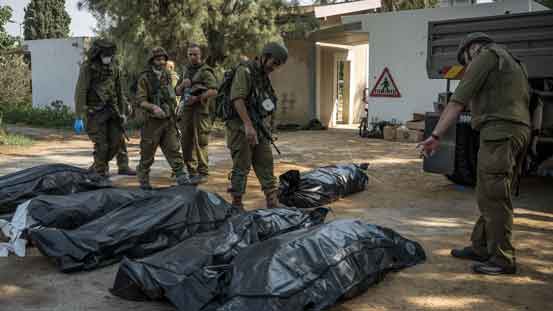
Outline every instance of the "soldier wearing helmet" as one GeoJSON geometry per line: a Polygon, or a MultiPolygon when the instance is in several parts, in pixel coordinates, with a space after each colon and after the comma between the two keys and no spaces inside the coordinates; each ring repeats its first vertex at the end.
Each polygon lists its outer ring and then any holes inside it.
{"type": "Polygon", "coordinates": [[[90,169],[107,178],[109,170],[109,161],[117,155],[117,163],[120,175],[136,175],[134,171],[129,168],[129,163],[124,136],[121,125],[125,122],[128,111],[128,104],[123,91],[124,85],[121,77],[121,73],[115,61],[116,45],[108,40],[96,39],[87,53],[87,58],[81,66],[75,93],[75,102],[78,121],[86,118],[86,131],[94,145],[94,161],[90,169]]]}
{"type": "Polygon", "coordinates": [[[151,189],[150,178],[150,169],[154,161],[156,150],[160,147],[175,175],[180,185],[189,183],[188,175],[184,168],[184,164],[181,153],[175,121],[174,112],[176,101],[170,74],[166,69],[166,63],[169,57],[164,48],[158,47],[151,50],[146,68],[140,76],[137,83],[136,104],[138,109],[145,111],[145,119],[141,129],[140,154],[140,161],[136,171],[141,189],[151,189]]]}
{"type": "Polygon", "coordinates": [[[454,257],[482,262],[472,266],[475,273],[494,274],[516,274],[515,251],[511,241],[513,218],[513,210],[511,196],[512,185],[528,144],[530,131],[529,90],[528,78],[524,66],[504,48],[494,43],[493,39],[484,33],[471,33],[460,44],[457,55],[458,61],[466,67],[463,78],[451,98],[431,136],[421,144],[424,155],[431,156],[439,145],[439,139],[449,126],[453,126],[461,112],[470,105],[472,112],[472,127],[480,133],[480,148],[478,153],[476,197],[481,215],[474,227],[471,238],[472,245],[461,249],[454,249],[451,253],[454,257]]]}
{"type": "Polygon", "coordinates": [[[278,192],[277,181],[274,175],[274,163],[270,141],[258,132],[259,130],[254,127],[250,114],[253,107],[260,113],[265,125],[273,115],[276,109],[276,95],[272,87],[269,75],[277,68],[285,63],[288,57],[288,51],[284,45],[275,42],[266,44],[260,56],[251,61],[242,62],[236,69],[232,83],[230,94],[230,99],[236,111],[236,116],[230,120],[226,121],[227,135],[227,145],[231,152],[233,163],[231,175],[231,184],[229,191],[233,199],[233,205],[242,207],[242,197],[246,189],[247,177],[252,166],[265,194],[267,207],[272,208],[278,206],[278,192]]]}

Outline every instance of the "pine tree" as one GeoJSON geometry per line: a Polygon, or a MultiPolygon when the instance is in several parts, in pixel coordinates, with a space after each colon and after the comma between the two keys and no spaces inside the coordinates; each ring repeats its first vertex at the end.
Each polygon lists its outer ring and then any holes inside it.
{"type": "MultiPolygon", "coordinates": [[[[414,9],[431,8],[437,6],[439,0],[381,0],[382,11],[386,12],[388,11],[409,10],[414,9]]],[[[313,3],[324,5],[342,3],[359,1],[361,0],[317,0],[313,3]]],[[[546,1],[553,1],[553,0],[543,0],[546,1]]]]}
{"type": "MultiPolygon", "coordinates": [[[[15,53],[0,53],[0,85],[0,106],[6,104],[14,104],[18,103],[29,102],[31,93],[30,88],[30,71],[28,65],[24,62],[23,55],[15,53]]],[[[0,6],[0,51],[16,47],[17,40],[8,34],[5,28],[6,24],[10,21],[12,14],[12,9],[8,6],[0,6]]],[[[0,136],[2,136],[1,121],[0,119],[0,136]]],[[[0,117],[1,120],[1,112],[0,117]]]]}
{"type": "Polygon", "coordinates": [[[10,6],[0,6],[0,50],[3,49],[10,48],[14,46],[16,39],[11,36],[8,34],[5,28],[6,24],[10,21],[12,14],[12,10],[10,6]]]}
{"type": "Polygon", "coordinates": [[[438,3],[438,0],[384,0],[381,2],[383,11],[393,11],[406,10],[419,9],[436,7],[438,3]]]}
{"type": "Polygon", "coordinates": [[[71,18],[65,9],[65,0],[31,0],[25,9],[24,22],[24,36],[25,40],[30,40],[54,38],[63,38],[69,36],[71,18]]]}
{"type": "Polygon", "coordinates": [[[265,42],[282,39],[282,33],[290,31],[290,27],[277,24],[278,17],[289,12],[290,4],[280,0],[159,0],[143,1],[137,0],[121,1],[99,0],[82,0],[79,5],[91,12],[99,21],[100,35],[113,39],[118,43],[122,54],[119,58],[128,66],[136,68],[144,61],[148,49],[156,45],[163,46],[178,63],[186,62],[186,47],[191,41],[209,47],[203,52],[208,64],[213,66],[226,65],[237,60],[242,55],[251,55],[257,52],[265,42]]]}

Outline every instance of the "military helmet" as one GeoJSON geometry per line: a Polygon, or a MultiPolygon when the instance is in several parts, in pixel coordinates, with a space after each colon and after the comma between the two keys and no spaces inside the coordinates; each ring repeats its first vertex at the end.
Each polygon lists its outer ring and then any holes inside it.
{"type": "Polygon", "coordinates": [[[95,40],[94,40],[90,49],[89,54],[90,59],[93,59],[100,55],[101,53],[105,53],[111,55],[115,55],[116,50],[116,46],[113,42],[106,39],[97,39],[95,40]]]}
{"type": "Polygon", "coordinates": [[[263,56],[264,55],[269,55],[274,59],[281,63],[282,64],[286,63],[288,56],[288,49],[282,44],[276,42],[272,42],[265,45],[262,51],[263,56]]]}
{"type": "Polygon", "coordinates": [[[161,56],[164,56],[167,61],[169,59],[169,55],[167,53],[164,48],[160,47],[156,47],[152,49],[149,56],[148,61],[150,63],[152,62],[154,58],[161,56]]]}
{"type": "Polygon", "coordinates": [[[470,47],[472,44],[477,42],[482,43],[493,43],[494,41],[492,38],[485,33],[481,32],[475,32],[467,35],[461,42],[458,49],[457,54],[457,58],[458,62],[462,65],[466,65],[464,57],[464,53],[466,49],[470,47]]]}

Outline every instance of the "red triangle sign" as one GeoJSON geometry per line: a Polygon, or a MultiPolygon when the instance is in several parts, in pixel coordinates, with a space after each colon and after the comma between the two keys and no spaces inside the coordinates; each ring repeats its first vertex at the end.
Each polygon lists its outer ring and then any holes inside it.
{"type": "Polygon", "coordinates": [[[372,90],[370,94],[371,97],[402,97],[390,73],[388,68],[386,67],[383,71],[380,77],[372,90]]]}

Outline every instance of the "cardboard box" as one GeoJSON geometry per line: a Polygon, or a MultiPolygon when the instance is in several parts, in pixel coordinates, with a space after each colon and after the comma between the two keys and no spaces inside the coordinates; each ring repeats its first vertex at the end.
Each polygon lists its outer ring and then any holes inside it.
{"type": "Polygon", "coordinates": [[[408,129],[413,130],[424,131],[425,127],[425,121],[416,121],[412,120],[414,121],[407,121],[406,124],[405,124],[408,129]]]}
{"type": "Polygon", "coordinates": [[[386,140],[391,141],[395,141],[396,139],[396,127],[394,126],[385,126],[383,130],[383,138],[386,140]]]}
{"type": "Polygon", "coordinates": [[[425,114],[417,113],[413,113],[413,121],[424,121],[425,119],[425,114]]]}
{"type": "Polygon", "coordinates": [[[402,142],[414,143],[422,141],[423,139],[424,132],[422,131],[416,130],[412,130],[405,127],[401,127],[396,130],[396,137],[397,141],[402,142]]]}

